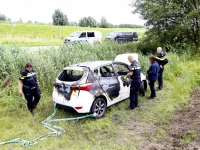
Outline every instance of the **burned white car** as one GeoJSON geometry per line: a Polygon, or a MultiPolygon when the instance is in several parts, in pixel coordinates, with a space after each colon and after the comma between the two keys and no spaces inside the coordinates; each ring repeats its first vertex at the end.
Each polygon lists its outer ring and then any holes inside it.
{"type": "MultiPolygon", "coordinates": [[[[78,64],[72,65],[65,68],[63,70],[58,76],[54,83],[53,96],[54,105],[57,107],[62,107],[68,109],[74,110],[79,113],[96,113],[96,118],[101,118],[105,114],[107,107],[126,99],[129,98],[130,85],[124,85],[124,83],[120,78],[128,73],[130,69],[128,64],[122,62],[116,61],[92,61],[90,62],[85,62],[78,64]]],[[[147,87],[146,77],[143,74],[141,77],[142,82],[139,90],[141,94],[145,94],[144,93],[147,87]]]]}

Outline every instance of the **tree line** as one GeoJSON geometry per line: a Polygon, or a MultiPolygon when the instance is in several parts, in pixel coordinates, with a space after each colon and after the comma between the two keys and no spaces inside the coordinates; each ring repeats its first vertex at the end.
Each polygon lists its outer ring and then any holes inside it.
{"type": "Polygon", "coordinates": [[[0,13],[0,21],[11,21],[11,19],[5,16],[5,15],[0,13]]]}
{"type": "Polygon", "coordinates": [[[53,25],[59,25],[63,26],[68,25],[72,26],[89,27],[93,27],[110,28],[119,28],[117,27],[122,28],[140,28],[144,27],[140,25],[126,24],[114,25],[108,22],[105,16],[102,16],[101,21],[100,19],[100,23],[96,21],[93,17],[90,16],[81,18],[78,23],[76,22],[69,22],[68,18],[67,17],[60,9],[56,9],[54,12],[54,14],[52,16],[53,21],[53,25]]]}
{"type": "Polygon", "coordinates": [[[154,51],[156,47],[161,45],[167,50],[176,52],[181,53],[188,49],[193,50],[200,52],[200,0],[141,0],[132,0],[131,6],[134,8],[133,13],[138,13],[141,15],[142,19],[146,20],[145,26],[150,29],[146,33],[145,39],[143,41],[140,46],[140,49],[144,52],[154,51]]]}
{"type": "MultiPolygon", "coordinates": [[[[53,14],[52,15],[52,21],[53,25],[60,26],[73,26],[88,27],[92,27],[109,28],[140,28],[144,27],[142,25],[126,24],[114,25],[108,22],[105,16],[102,16],[102,17],[100,21],[101,22],[97,22],[94,18],[90,16],[81,18],[79,21],[80,22],[70,22],[66,14],[65,14],[59,9],[55,9],[53,14]]],[[[7,18],[5,15],[1,14],[0,15],[0,21],[11,21],[11,19],[7,18]]],[[[36,21],[33,23],[37,24],[41,24],[42,23],[36,21]]],[[[20,18],[21,19],[17,22],[21,22],[22,24],[22,19],[20,18]]],[[[33,22],[31,21],[26,22],[30,24],[33,22]]]]}

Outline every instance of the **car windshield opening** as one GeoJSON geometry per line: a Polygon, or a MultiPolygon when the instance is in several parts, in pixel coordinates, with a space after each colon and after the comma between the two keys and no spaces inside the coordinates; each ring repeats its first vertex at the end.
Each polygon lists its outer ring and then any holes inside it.
{"type": "Polygon", "coordinates": [[[117,32],[113,32],[108,35],[110,36],[115,36],[119,33],[117,32]]]}
{"type": "Polygon", "coordinates": [[[62,81],[71,82],[77,81],[81,79],[84,74],[84,71],[82,70],[63,70],[61,74],[59,75],[58,79],[62,81]]]}
{"type": "Polygon", "coordinates": [[[79,37],[79,36],[81,32],[73,32],[73,33],[68,36],[70,37],[79,37]]]}

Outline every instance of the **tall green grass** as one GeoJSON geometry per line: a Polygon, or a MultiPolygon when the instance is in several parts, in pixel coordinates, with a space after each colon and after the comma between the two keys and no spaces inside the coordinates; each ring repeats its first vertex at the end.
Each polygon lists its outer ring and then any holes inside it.
{"type": "MultiPolygon", "coordinates": [[[[34,51],[24,50],[19,47],[15,47],[9,48],[11,47],[0,46],[0,52],[1,50],[0,59],[0,77],[4,80],[6,76],[10,75],[14,78],[13,84],[15,84],[19,76],[21,70],[23,70],[26,62],[32,62],[35,70],[37,73],[38,78],[40,82],[42,90],[47,93],[51,91],[52,85],[54,81],[56,76],[60,73],[63,68],[69,65],[87,61],[102,60],[114,60],[117,54],[125,53],[129,51],[126,44],[119,45],[114,42],[107,42],[104,44],[98,44],[92,45],[84,44],[66,45],[62,45],[57,51],[53,48],[46,50],[34,51]]],[[[136,46],[133,42],[131,51],[134,52],[136,51],[136,46]]]]}
{"type": "MultiPolygon", "coordinates": [[[[175,111],[181,109],[183,105],[188,103],[189,97],[193,87],[200,85],[199,73],[200,75],[199,61],[187,55],[178,56],[177,54],[169,53],[167,55],[169,62],[165,67],[164,78],[164,89],[157,92],[157,98],[151,101],[146,99],[150,92],[148,87],[145,97],[139,97],[139,107],[132,111],[126,111],[125,109],[129,104],[129,99],[108,108],[104,118],[97,120],[90,118],[78,121],[56,123],[56,125],[63,127],[67,132],[58,137],[50,137],[48,140],[40,141],[37,145],[27,148],[31,150],[40,149],[44,150],[67,149],[73,150],[86,149],[90,150],[97,149],[99,150],[104,149],[108,150],[113,149],[136,149],[141,143],[143,136],[153,141],[165,140],[165,133],[164,128],[167,128],[169,122],[173,117],[175,111]],[[149,126],[155,124],[159,127],[150,134],[148,128],[144,128],[142,135],[131,135],[132,131],[137,130],[137,124],[145,125],[147,122],[149,126]],[[116,116],[117,120],[111,119],[112,114],[116,116]]],[[[6,76],[11,75],[13,79],[12,83],[7,88],[1,88],[0,95],[0,122],[0,141],[5,141],[20,137],[27,140],[32,140],[50,131],[41,126],[41,122],[53,112],[52,95],[52,84],[61,70],[68,65],[86,61],[101,60],[113,60],[117,54],[135,52],[137,52],[137,46],[133,43],[130,45],[124,44],[120,45],[113,42],[90,45],[63,45],[58,50],[52,49],[37,51],[24,50],[19,47],[14,47],[0,46],[0,81],[2,83],[6,76]],[[23,96],[19,96],[17,87],[17,83],[20,72],[24,67],[24,64],[30,60],[33,64],[41,85],[42,97],[37,109],[35,111],[35,117],[32,117],[27,110],[26,105],[26,101],[23,96]]],[[[55,117],[60,118],[73,117],[83,115],[59,109],[55,117]]],[[[144,74],[150,66],[148,56],[139,55],[139,60],[142,66],[144,74]]],[[[5,150],[10,149],[16,150],[21,149],[20,144],[5,145],[0,148],[5,150]]]]}

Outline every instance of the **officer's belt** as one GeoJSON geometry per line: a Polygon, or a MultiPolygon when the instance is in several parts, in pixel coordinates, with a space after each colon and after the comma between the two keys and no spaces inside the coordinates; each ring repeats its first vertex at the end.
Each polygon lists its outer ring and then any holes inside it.
{"type": "Polygon", "coordinates": [[[36,86],[27,86],[23,85],[23,87],[31,89],[36,89],[36,86]]]}

